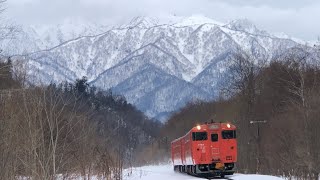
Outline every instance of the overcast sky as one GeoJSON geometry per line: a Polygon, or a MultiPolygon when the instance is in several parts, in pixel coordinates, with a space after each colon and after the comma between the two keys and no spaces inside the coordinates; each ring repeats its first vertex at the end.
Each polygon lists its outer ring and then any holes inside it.
{"type": "Polygon", "coordinates": [[[279,32],[283,32],[291,36],[305,40],[316,40],[320,35],[320,0],[7,0],[5,6],[6,8],[5,15],[9,18],[18,23],[29,24],[45,24],[58,23],[67,18],[79,18],[91,21],[108,23],[113,24],[121,24],[131,19],[136,16],[164,17],[169,16],[174,14],[178,16],[190,16],[194,14],[200,14],[221,22],[228,22],[234,19],[247,18],[256,24],[258,28],[266,30],[273,33],[279,32]]]}

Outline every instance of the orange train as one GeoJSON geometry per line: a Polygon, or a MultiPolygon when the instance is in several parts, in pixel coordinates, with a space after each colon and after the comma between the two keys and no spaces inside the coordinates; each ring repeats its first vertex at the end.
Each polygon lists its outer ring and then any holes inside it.
{"type": "Polygon", "coordinates": [[[171,142],[171,151],[172,161],[174,166],[174,170],[186,173],[197,176],[209,177],[214,176],[219,176],[223,177],[226,175],[232,175],[234,172],[235,163],[237,160],[237,150],[236,129],[235,125],[228,123],[220,123],[210,122],[212,123],[207,123],[194,127],[185,135],[171,142]]]}

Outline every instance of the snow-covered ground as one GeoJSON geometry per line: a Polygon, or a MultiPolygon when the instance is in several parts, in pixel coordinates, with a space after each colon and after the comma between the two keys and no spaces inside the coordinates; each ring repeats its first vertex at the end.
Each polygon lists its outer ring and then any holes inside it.
{"type": "MultiPolygon", "coordinates": [[[[130,169],[126,169],[123,174],[123,176],[124,180],[188,180],[203,179],[201,178],[194,177],[184,174],[178,173],[173,171],[172,165],[161,165],[157,166],[147,166],[134,168],[130,169]]],[[[248,174],[236,174],[232,176],[226,176],[226,179],[241,180],[281,180],[281,178],[277,177],[264,175],[248,174]]]]}

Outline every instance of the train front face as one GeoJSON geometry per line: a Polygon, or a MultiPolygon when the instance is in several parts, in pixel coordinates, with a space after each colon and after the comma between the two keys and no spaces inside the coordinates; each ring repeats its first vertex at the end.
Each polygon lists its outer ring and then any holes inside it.
{"type": "Polygon", "coordinates": [[[216,175],[230,175],[234,173],[234,167],[237,160],[237,150],[236,131],[236,127],[229,123],[211,123],[201,127],[198,132],[193,132],[193,135],[196,137],[200,131],[200,136],[207,136],[207,138],[202,138],[202,141],[194,141],[196,149],[194,150],[195,154],[198,173],[212,173],[216,175]]]}

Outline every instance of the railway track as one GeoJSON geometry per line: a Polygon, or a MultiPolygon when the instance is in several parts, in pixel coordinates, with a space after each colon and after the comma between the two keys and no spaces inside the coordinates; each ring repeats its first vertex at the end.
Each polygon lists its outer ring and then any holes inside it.
{"type": "Polygon", "coordinates": [[[217,179],[221,179],[234,180],[230,177],[219,177],[211,175],[199,175],[189,174],[185,173],[177,172],[178,173],[184,174],[199,178],[204,179],[212,180],[217,179]]]}

